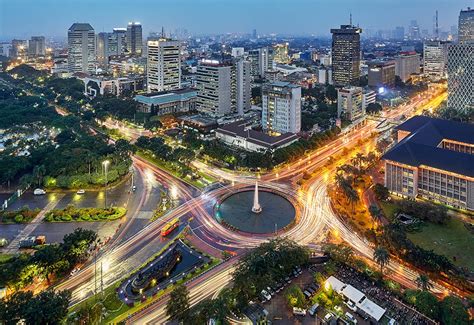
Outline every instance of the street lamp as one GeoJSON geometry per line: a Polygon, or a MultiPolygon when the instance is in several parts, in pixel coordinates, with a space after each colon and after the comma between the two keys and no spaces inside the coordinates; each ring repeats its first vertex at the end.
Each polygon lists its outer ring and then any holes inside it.
{"type": "Polygon", "coordinates": [[[107,180],[108,166],[110,163],[110,161],[108,160],[106,160],[102,162],[102,164],[105,170],[105,181],[104,185],[105,191],[104,189],[105,195],[104,204],[104,208],[107,208],[107,185],[108,181],[107,180]]]}

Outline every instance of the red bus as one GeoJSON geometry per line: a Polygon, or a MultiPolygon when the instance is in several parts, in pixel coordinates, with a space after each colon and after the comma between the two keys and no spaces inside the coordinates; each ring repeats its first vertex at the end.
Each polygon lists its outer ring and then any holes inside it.
{"type": "Polygon", "coordinates": [[[179,218],[176,218],[166,224],[161,230],[161,236],[166,236],[179,226],[179,218]]]}

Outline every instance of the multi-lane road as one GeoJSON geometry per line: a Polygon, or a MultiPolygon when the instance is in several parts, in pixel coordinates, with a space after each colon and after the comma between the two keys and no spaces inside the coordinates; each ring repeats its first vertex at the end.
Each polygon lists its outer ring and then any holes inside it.
{"type": "MultiPolygon", "coordinates": [[[[138,157],[134,157],[134,167],[141,173],[143,181],[141,188],[140,199],[130,211],[129,219],[137,218],[142,212],[150,198],[150,190],[156,182],[165,184],[168,188],[172,189],[183,204],[167,213],[161,218],[151,223],[127,239],[119,233],[107,249],[97,255],[97,264],[106,265],[103,282],[106,287],[135,269],[159,250],[165,243],[159,234],[161,227],[170,219],[180,217],[183,224],[188,223],[189,217],[193,217],[189,224],[195,236],[217,249],[231,249],[238,252],[254,247],[269,238],[261,235],[253,235],[234,232],[226,228],[215,220],[212,208],[217,199],[227,192],[255,183],[256,176],[232,173],[208,166],[199,162],[193,163],[201,170],[226,181],[230,184],[211,191],[201,193],[138,157]]],[[[350,133],[341,136],[329,144],[307,155],[295,163],[274,170],[258,177],[260,184],[293,195],[301,204],[302,209],[299,222],[283,234],[303,245],[316,245],[324,239],[328,229],[338,234],[368,259],[372,259],[372,249],[366,240],[352,231],[340,220],[332,209],[327,193],[327,185],[332,178],[332,171],[324,167],[330,157],[340,154],[345,147],[353,147],[361,140],[365,140],[376,131],[380,121],[369,121],[365,125],[350,133]],[[298,189],[295,181],[306,171],[314,171],[312,178],[298,189]]],[[[218,291],[229,282],[232,266],[227,262],[221,267],[216,268],[188,284],[193,303],[218,291]]],[[[95,264],[91,263],[74,276],[59,284],[57,289],[71,289],[73,293],[73,302],[76,303],[93,294],[95,287],[95,264]]],[[[447,95],[443,91],[431,100],[420,97],[407,104],[382,114],[382,120],[395,121],[402,115],[408,116],[424,108],[437,107],[447,95]]],[[[129,318],[131,323],[162,323],[167,321],[162,309],[166,299],[129,318]]],[[[406,285],[412,285],[417,273],[392,262],[389,266],[394,278],[406,285]]],[[[374,146],[374,140],[366,146],[374,146]]],[[[346,160],[351,157],[341,157],[346,160]]]]}

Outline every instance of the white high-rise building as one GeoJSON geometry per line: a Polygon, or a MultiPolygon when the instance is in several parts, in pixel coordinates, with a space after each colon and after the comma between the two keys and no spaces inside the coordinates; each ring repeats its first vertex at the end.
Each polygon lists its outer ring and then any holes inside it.
{"type": "Polygon", "coordinates": [[[239,115],[243,115],[245,111],[249,110],[251,106],[251,66],[250,62],[241,57],[234,60],[232,67],[232,91],[231,95],[232,103],[232,111],[238,113],[239,115]]]}
{"type": "Polygon", "coordinates": [[[147,58],[147,82],[148,92],[165,91],[177,89],[181,88],[181,57],[180,42],[175,40],[161,38],[157,40],[149,40],[147,43],[148,47],[147,58]]]}
{"type": "Polygon", "coordinates": [[[458,36],[458,40],[460,44],[474,43],[474,9],[468,7],[467,10],[461,10],[459,17],[458,36]]]}
{"type": "Polygon", "coordinates": [[[251,64],[251,74],[253,78],[262,78],[265,76],[265,72],[269,70],[273,70],[274,57],[272,48],[265,47],[259,49],[248,51],[248,59],[251,64]]]}
{"type": "Polygon", "coordinates": [[[287,82],[276,82],[272,83],[266,84],[262,87],[262,127],[266,132],[283,134],[288,132],[293,133],[299,133],[301,130],[301,87],[287,82]]]}
{"type": "Polygon", "coordinates": [[[446,70],[447,52],[448,42],[438,41],[425,41],[423,48],[423,72],[426,77],[433,81],[437,81],[446,77],[446,70]]]}
{"type": "Polygon", "coordinates": [[[197,68],[196,79],[196,86],[198,93],[196,107],[199,112],[215,117],[223,116],[223,115],[231,113],[232,107],[231,103],[232,91],[231,81],[232,77],[232,66],[223,64],[218,61],[212,60],[202,60],[197,68]]]}
{"type": "Polygon", "coordinates": [[[411,75],[420,73],[420,55],[415,52],[401,52],[395,59],[395,75],[400,77],[400,79],[404,82],[408,81],[411,77],[411,75]]]}
{"type": "Polygon", "coordinates": [[[242,47],[233,47],[231,51],[231,53],[232,57],[236,58],[244,56],[245,52],[244,53],[244,48],[242,47]]]}
{"type": "Polygon", "coordinates": [[[474,43],[466,43],[462,44],[457,44],[449,46],[448,51],[448,107],[450,107],[465,112],[470,109],[474,109],[474,43]]]}
{"type": "MultiPolygon", "coordinates": [[[[339,118],[344,118],[350,121],[354,121],[359,119],[365,116],[364,97],[363,89],[360,87],[349,86],[339,89],[338,90],[338,102],[337,100],[338,107],[337,112],[339,118]]],[[[367,106],[369,102],[369,94],[366,98],[367,106]]]]}
{"type": "Polygon", "coordinates": [[[68,67],[71,73],[77,72],[94,73],[96,66],[96,39],[93,27],[87,23],[75,23],[68,29],[68,67]]]}

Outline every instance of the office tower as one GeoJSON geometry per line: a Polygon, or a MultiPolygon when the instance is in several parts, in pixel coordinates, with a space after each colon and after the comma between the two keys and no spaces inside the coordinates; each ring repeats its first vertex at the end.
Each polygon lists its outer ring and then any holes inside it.
{"type": "Polygon", "coordinates": [[[28,48],[28,52],[29,56],[34,56],[32,57],[41,56],[45,56],[46,52],[45,36],[32,36],[29,42],[28,48]]]}
{"type": "Polygon", "coordinates": [[[76,72],[87,72],[91,73],[95,71],[96,61],[96,39],[93,27],[87,23],[75,23],[68,29],[68,63],[69,71],[73,73],[76,72]]]}
{"type": "Polygon", "coordinates": [[[250,62],[241,57],[235,59],[233,63],[231,72],[232,76],[231,84],[232,88],[231,98],[232,104],[232,111],[238,113],[239,115],[243,115],[245,111],[249,110],[251,106],[251,76],[250,74],[251,70],[251,66],[250,62]]]}
{"type": "Polygon", "coordinates": [[[448,71],[448,106],[457,110],[465,112],[470,109],[474,109],[474,43],[468,43],[466,42],[449,46],[448,51],[447,69],[448,71]]]}
{"type": "Polygon", "coordinates": [[[231,53],[232,57],[236,58],[244,56],[244,48],[242,47],[233,47],[231,51],[231,53]]]}
{"type": "Polygon", "coordinates": [[[248,59],[251,64],[251,74],[254,79],[258,78],[262,78],[265,76],[265,72],[273,69],[274,56],[273,49],[266,47],[254,50],[250,50],[248,53],[248,59]]]}
{"type": "Polygon", "coordinates": [[[126,38],[127,50],[130,55],[135,55],[140,56],[142,53],[143,44],[142,35],[142,27],[140,23],[138,22],[129,22],[126,33],[126,38]]]}
{"type": "Polygon", "coordinates": [[[11,50],[11,57],[20,60],[25,60],[27,55],[28,43],[26,40],[13,39],[11,45],[12,45],[11,50]]]}
{"type": "Polygon", "coordinates": [[[202,60],[197,67],[196,80],[196,86],[198,93],[196,107],[199,112],[215,117],[223,116],[223,115],[231,113],[231,81],[232,69],[231,65],[223,64],[218,61],[212,60],[202,60]]]}
{"type": "Polygon", "coordinates": [[[336,86],[358,85],[360,76],[360,35],[362,31],[361,29],[350,25],[341,25],[340,29],[331,29],[332,37],[332,65],[333,81],[336,86]]]}
{"type": "Polygon", "coordinates": [[[467,10],[461,10],[460,12],[459,19],[458,40],[460,44],[469,43],[474,43],[474,9],[469,8],[468,6],[467,10]]]}
{"type": "Polygon", "coordinates": [[[273,82],[262,86],[262,128],[269,133],[277,133],[281,134],[289,132],[292,133],[299,133],[301,129],[301,87],[287,82],[273,82]]]}
{"type": "Polygon", "coordinates": [[[3,42],[1,43],[0,44],[0,54],[1,56],[10,57],[12,54],[12,45],[11,43],[3,42]]]}
{"type": "Polygon", "coordinates": [[[287,43],[280,43],[282,44],[277,44],[273,46],[274,60],[274,62],[278,63],[285,64],[289,63],[288,46],[290,45],[287,43]]]}
{"type": "Polygon", "coordinates": [[[395,82],[395,61],[381,61],[375,60],[368,63],[368,85],[371,87],[383,87],[385,86],[390,87],[394,86],[395,82]]]}
{"type": "Polygon", "coordinates": [[[119,56],[124,54],[128,52],[127,43],[127,29],[125,28],[114,28],[112,33],[110,34],[109,35],[109,46],[108,51],[110,56],[119,56]]]}
{"type": "Polygon", "coordinates": [[[363,105],[363,89],[360,87],[349,86],[338,89],[338,93],[337,110],[338,118],[343,118],[350,121],[354,121],[361,118],[365,116],[365,108],[363,105]]]}
{"type": "Polygon", "coordinates": [[[446,71],[447,49],[449,42],[437,41],[425,41],[423,48],[423,72],[425,76],[429,79],[433,81],[437,81],[446,77],[446,71]]]}
{"type": "Polygon", "coordinates": [[[405,36],[405,30],[403,26],[397,26],[394,31],[393,38],[397,40],[403,40],[405,36]]]}
{"type": "Polygon", "coordinates": [[[252,34],[252,39],[257,39],[257,33],[256,29],[253,29],[252,34]]]}
{"type": "Polygon", "coordinates": [[[147,43],[148,50],[147,55],[147,78],[148,92],[164,91],[182,88],[181,87],[181,56],[180,41],[163,38],[156,40],[149,40],[147,43]]]}
{"type": "Polygon", "coordinates": [[[420,30],[418,24],[416,20],[412,20],[409,27],[409,38],[412,40],[419,40],[421,39],[420,30]]]}
{"type": "Polygon", "coordinates": [[[99,66],[103,67],[107,66],[109,59],[108,61],[109,53],[109,34],[111,34],[106,32],[102,32],[97,34],[96,45],[96,56],[97,62],[99,66]]]}
{"type": "Polygon", "coordinates": [[[408,52],[400,52],[398,56],[395,57],[395,75],[400,77],[403,82],[407,82],[411,77],[411,75],[420,73],[420,55],[413,51],[408,52]]]}

